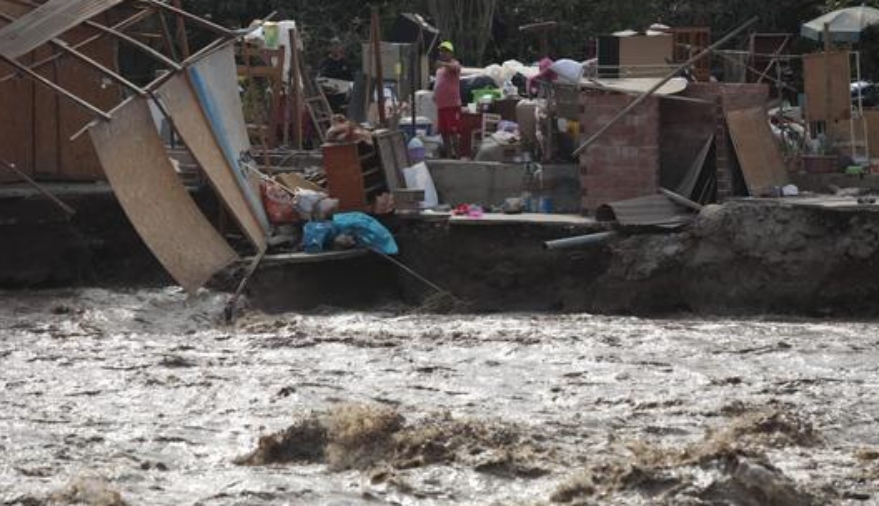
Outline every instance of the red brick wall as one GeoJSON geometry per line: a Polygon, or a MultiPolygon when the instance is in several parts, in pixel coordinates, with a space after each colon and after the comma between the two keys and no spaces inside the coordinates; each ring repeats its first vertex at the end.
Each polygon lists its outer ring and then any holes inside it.
{"type": "Polygon", "coordinates": [[[745,195],[748,191],[744,187],[731,139],[728,134],[725,122],[722,117],[727,111],[766,105],[769,95],[769,88],[767,84],[709,83],[691,83],[685,92],[685,96],[713,101],[717,104],[715,108],[718,119],[716,126],[715,151],[715,163],[717,182],[717,197],[720,202],[731,196],[739,194],[745,195]]]}
{"type": "MultiPolygon", "coordinates": [[[[580,155],[582,206],[585,211],[592,212],[604,203],[656,194],[658,188],[660,163],[660,125],[659,98],[650,97],[621,119],[580,155]]],[[[584,91],[581,95],[582,112],[580,121],[581,141],[589,138],[632,101],[635,97],[619,94],[584,91]]]]}

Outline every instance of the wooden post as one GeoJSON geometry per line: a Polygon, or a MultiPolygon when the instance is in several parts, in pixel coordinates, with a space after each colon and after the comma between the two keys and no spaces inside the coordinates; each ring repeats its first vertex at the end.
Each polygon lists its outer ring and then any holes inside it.
{"type": "Polygon", "coordinates": [[[301,99],[302,101],[301,78],[301,68],[298,38],[298,29],[294,28],[290,30],[291,50],[291,64],[288,81],[288,89],[291,90],[288,100],[288,110],[292,110],[291,118],[293,129],[293,144],[298,150],[302,150],[301,99]]]}
{"type": "Polygon", "coordinates": [[[550,29],[554,28],[558,25],[554,20],[549,22],[542,22],[523,25],[519,27],[519,32],[536,32],[538,36],[540,44],[540,57],[549,57],[549,52],[548,33],[550,29]]]}
{"type": "MultiPolygon", "coordinates": [[[[183,16],[177,14],[176,18],[177,28],[177,35],[182,57],[185,59],[189,57],[191,53],[185,23],[183,16]]],[[[181,0],[172,0],[172,5],[176,8],[182,10],[181,0]]]]}
{"type": "Polygon", "coordinates": [[[177,51],[174,45],[174,41],[168,24],[163,13],[161,12],[156,12],[159,19],[163,41],[172,59],[176,60],[180,59],[177,53],[177,51]]]}
{"type": "Polygon", "coordinates": [[[380,19],[378,9],[372,6],[372,17],[371,21],[373,38],[373,48],[375,52],[374,59],[376,71],[376,83],[378,95],[377,108],[378,106],[379,124],[385,127],[387,120],[385,110],[384,84],[381,54],[381,40],[380,19]]]}
{"type": "Polygon", "coordinates": [[[829,23],[823,24],[824,54],[825,94],[824,132],[825,138],[825,143],[829,142],[828,135],[830,131],[830,124],[831,122],[830,113],[832,101],[832,93],[833,81],[830,72],[830,53],[832,46],[830,40],[830,36],[829,23]]]}

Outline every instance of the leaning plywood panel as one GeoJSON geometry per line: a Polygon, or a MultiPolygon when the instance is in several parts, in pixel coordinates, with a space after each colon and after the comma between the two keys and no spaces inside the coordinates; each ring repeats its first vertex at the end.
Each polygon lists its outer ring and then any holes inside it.
{"type": "Polygon", "coordinates": [[[143,240],[173,278],[190,294],[202,286],[217,272],[237,259],[237,255],[203,215],[178,178],[156,129],[146,100],[136,97],[123,104],[112,113],[113,120],[95,124],[89,131],[105,173],[124,211],[143,240]]]}
{"type": "Polygon", "coordinates": [[[764,195],[770,191],[773,186],[781,186],[787,184],[788,180],[782,155],[769,126],[769,121],[766,111],[761,107],[730,111],[726,113],[727,124],[744,177],[750,194],[754,196],[764,195]]]}
{"type": "Polygon", "coordinates": [[[266,232],[250,205],[243,183],[225,157],[222,149],[213,134],[207,118],[201,109],[197,98],[185,75],[178,74],[162,86],[158,91],[159,97],[172,118],[175,127],[210,181],[244,232],[254,245],[261,251],[266,248],[266,232]]]}
{"type": "Polygon", "coordinates": [[[249,155],[250,147],[239,91],[233,44],[228,44],[201,59],[188,69],[191,82],[216,139],[222,149],[229,164],[236,169],[236,175],[241,181],[250,205],[264,229],[268,230],[269,224],[259,194],[259,180],[253,174],[243,171],[241,160],[243,155],[249,155]]]}
{"type": "Polygon", "coordinates": [[[13,59],[18,58],[87,20],[123,2],[125,0],[51,0],[0,29],[0,54],[13,59]]]}

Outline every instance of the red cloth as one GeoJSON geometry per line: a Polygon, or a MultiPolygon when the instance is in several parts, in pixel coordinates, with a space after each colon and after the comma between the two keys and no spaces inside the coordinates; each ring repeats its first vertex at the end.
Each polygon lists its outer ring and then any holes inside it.
{"type": "Polygon", "coordinates": [[[461,107],[460,78],[461,66],[457,60],[453,59],[447,62],[451,66],[442,66],[437,69],[434,90],[435,101],[438,109],[449,107],[461,107]]]}
{"type": "Polygon", "coordinates": [[[538,65],[539,72],[527,80],[527,88],[530,94],[537,94],[539,87],[538,81],[554,82],[558,77],[556,73],[549,69],[553,62],[550,58],[542,58],[538,65]]]}
{"type": "Polygon", "coordinates": [[[455,106],[451,107],[438,108],[438,118],[437,123],[438,129],[438,133],[442,135],[455,134],[459,133],[460,124],[461,110],[460,106],[455,106]]]}

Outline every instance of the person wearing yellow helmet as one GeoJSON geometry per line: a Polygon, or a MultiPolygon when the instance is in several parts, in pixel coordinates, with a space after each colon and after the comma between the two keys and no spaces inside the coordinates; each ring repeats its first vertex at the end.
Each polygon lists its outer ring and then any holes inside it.
{"type": "Polygon", "coordinates": [[[438,116],[437,121],[438,132],[442,136],[444,148],[448,157],[454,158],[458,156],[458,141],[461,106],[460,82],[461,66],[454,56],[454,45],[449,41],[443,41],[438,48],[438,59],[436,63],[436,78],[434,88],[434,99],[436,103],[438,116]]]}

